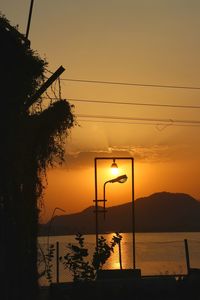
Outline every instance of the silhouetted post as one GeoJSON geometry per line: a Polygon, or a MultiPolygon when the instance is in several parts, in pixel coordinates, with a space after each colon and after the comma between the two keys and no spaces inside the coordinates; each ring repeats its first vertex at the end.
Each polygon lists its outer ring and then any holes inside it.
{"type": "Polygon", "coordinates": [[[121,247],[121,239],[120,239],[118,244],[119,254],[119,260],[120,268],[122,271],[122,260],[121,247]]]}
{"type": "Polygon", "coordinates": [[[29,14],[27,26],[26,35],[26,39],[28,39],[28,38],[30,27],[31,20],[33,7],[34,1],[35,0],[31,0],[30,9],[29,10],[29,14]]]}
{"type": "Polygon", "coordinates": [[[131,175],[132,179],[132,243],[133,253],[132,251],[133,255],[133,269],[137,268],[136,267],[136,263],[135,246],[135,200],[134,202],[135,197],[134,180],[134,158],[131,157],[130,160],[131,158],[131,171],[132,177],[131,175]]]}
{"type": "Polygon", "coordinates": [[[187,273],[188,275],[190,272],[190,263],[189,252],[188,243],[187,239],[184,239],[185,252],[186,258],[187,273]]]}
{"type": "Polygon", "coordinates": [[[59,283],[59,243],[57,240],[56,245],[56,282],[59,283]]]}
{"type": "Polygon", "coordinates": [[[95,157],[95,169],[94,167],[95,175],[95,225],[96,241],[96,247],[98,253],[98,199],[97,184],[97,160],[95,157]]]}

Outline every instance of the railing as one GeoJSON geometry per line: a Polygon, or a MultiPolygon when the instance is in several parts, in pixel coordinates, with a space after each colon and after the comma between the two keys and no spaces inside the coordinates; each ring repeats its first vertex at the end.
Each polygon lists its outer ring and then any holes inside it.
{"type": "MultiPolygon", "coordinates": [[[[183,276],[188,274],[190,268],[200,268],[200,240],[185,240],[181,241],[149,242],[137,242],[136,248],[137,268],[142,270],[141,271],[142,276],[147,276],[154,275],[152,276],[164,275],[183,276]]],[[[60,259],[61,255],[62,257],[69,251],[66,246],[66,243],[56,241],[54,244],[54,254],[50,262],[51,268],[52,282],[67,282],[72,281],[72,275],[64,266],[60,259]]],[[[43,243],[42,245],[40,242],[40,246],[38,249],[38,264],[39,272],[44,275],[40,279],[40,285],[48,285],[49,283],[45,276],[47,265],[47,255],[48,253],[47,244],[43,243]]],[[[121,250],[122,259],[121,263],[123,269],[130,269],[133,263],[130,261],[131,253],[131,245],[125,241],[122,240],[121,250]]],[[[106,263],[103,269],[120,269],[120,266],[118,249],[116,247],[116,250],[106,263]]],[[[95,247],[94,243],[88,242],[84,246],[89,249],[90,254],[89,259],[91,259],[95,247]]]]}

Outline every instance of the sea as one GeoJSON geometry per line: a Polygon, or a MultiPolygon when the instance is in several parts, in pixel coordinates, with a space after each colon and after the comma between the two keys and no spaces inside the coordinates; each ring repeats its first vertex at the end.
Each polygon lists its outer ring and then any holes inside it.
{"type": "MultiPolygon", "coordinates": [[[[124,269],[128,269],[133,268],[134,264],[133,259],[133,248],[135,248],[135,267],[141,270],[142,276],[159,275],[175,275],[179,276],[187,274],[187,267],[189,263],[190,268],[200,268],[200,232],[176,232],[164,233],[135,233],[135,247],[133,247],[133,233],[120,233],[122,237],[121,242],[121,267],[124,269]],[[186,256],[186,245],[188,245],[188,250],[189,256],[186,256]]],[[[38,238],[38,269],[40,274],[44,274],[39,279],[41,285],[48,285],[49,283],[44,272],[46,266],[45,262],[48,249],[48,245],[53,245],[53,254],[51,262],[51,282],[68,282],[73,281],[73,275],[69,270],[64,267],[63,261],[58,258],[63,257],[69,252],[68,244],[78,245],[74,235],[67,235],[63,236],[52,236],[48,237],[44,236],[38,238]]],[[[120,269],[119,249],[118,244],[109,258],[103,268],[106,269],[120,269]]],[[[87,259],[90,263],[96,244],[96,235],[83,235],[84,241],[84,247],[88,249],[89,255],[87,259]]],[[[109,243],[112,239],[114,233],[111,233],[102,235],[109,243]]]]}

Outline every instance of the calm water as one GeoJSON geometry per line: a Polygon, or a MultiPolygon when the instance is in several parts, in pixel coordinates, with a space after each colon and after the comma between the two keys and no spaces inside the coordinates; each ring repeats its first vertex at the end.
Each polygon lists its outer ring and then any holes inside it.
{"type": "MultiPolygon", "coordinates": [[[[200,232],[196,233],[136,233],[136,267],[141,269],[142,275],[177,274],[187,274],[184,243],[184,239],[188,240],[190,263],[191,267],[196,268],[200,268],[200,232]]],[[[124,269],[133,267],[133,263],[132,259],[133,255],[132,246],[132,233],[123,233],[121,242],[122,252],[122,265],[124,269]]],[[[68,243],[76,243],[74,236],[69,236],[49,237],[49,244],[55,244],[59,241],[59,256],[62,256],[69,251],[65,248],[68,243]]],[[[104,268],[111,269],[119,269],[119,255],[117,245],[114,252],[105,265],[104,268]]],[[[65,270],[61,262],[59,264],[59,278],[60,282],[72,281],[72,277],[69,271],[65,270]]],[[[85,247],[89,249],[90,256],[92,256],[95,246],[95,235],[85,235],[85,247]]],[[[47,237],[39,237],[38,241],[44,252],[46,252],[47,246],[47,237]]],[[[53,281],[56,281],[56,258],[53,258],[53,281]]],[[[112,238],[113,234],[105,234],[104,236],[109,242],[112,238]]],[[[44,277],[41,280],[41,284],[48,284],[44,277]]],[[[41,263],[40,266],[41,269],[45,266],[41,263]]]]}

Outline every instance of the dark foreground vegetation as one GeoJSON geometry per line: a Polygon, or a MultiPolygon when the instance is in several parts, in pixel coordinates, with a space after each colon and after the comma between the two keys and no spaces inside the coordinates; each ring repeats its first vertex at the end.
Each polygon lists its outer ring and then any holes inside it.
{"type": "Polygon", "coordinates": [[[0,14],[0,38],[1,42],[0,53],[0,126],[1,139],[0,156],[1,171],[0,176],[0,279],[0,300],[34,300],[38,298],[37,242],[39,212],[41,208],[47,166],[53,166],[55,161],[61,163],[64,159],[64,143],[68,131],[73,125],[73,115],[71,111],[71,105],[59,96],[44,102],[43,93],[47,88],[46,69],[48,64],[36,54],[30,47],[30,41],[14,27],[10,25],[9,21],[0,14]]]}

